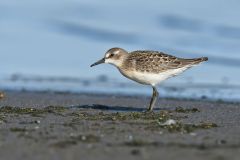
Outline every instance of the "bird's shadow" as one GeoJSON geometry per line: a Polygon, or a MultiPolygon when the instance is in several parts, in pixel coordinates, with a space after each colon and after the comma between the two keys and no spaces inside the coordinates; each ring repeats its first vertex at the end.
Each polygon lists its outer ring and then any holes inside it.
{"type": "MultiPolygon", "coordinates": [[[[120,106],[112,106],[97,104],[94,104],[90,105],[86,105],[72,106],[73,108],[84,109],[91,109],[98,110],[107,111],[105,110],[110,111],[126,112],[140,112],[147,111],[147,108],[134,107],[120,106]]],[[[166,108],[154,108],[153,111],[166,110],[166,108]]]]}

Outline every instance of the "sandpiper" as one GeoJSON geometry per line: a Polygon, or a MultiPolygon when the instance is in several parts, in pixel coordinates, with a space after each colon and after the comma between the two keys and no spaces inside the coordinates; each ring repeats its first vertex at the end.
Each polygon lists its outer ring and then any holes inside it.
{"type": "Polygon", "coordinates": [[[125,50],[121,48],[110,48],[105,54],[104,58],[103,58],[91,65],[91,67],[103,63],[108,63],[113,65],[118,68],[118,69],[122,75],[132,80],[145,85],[151,85],[153,89],[153,92],[149,107],[148,106],[148,111],[152,111],[155,104],[158,96],[158,92],[155,86],[159,84],[163,81],[171,77],[175,76],[192,67],[204,61],[206,61],[209,59],[205,57],[190,59],[179,58],[171,55],[166,54],[162,52],[154,51],[142,50],[130,52],[130,53],[125,50]]]}

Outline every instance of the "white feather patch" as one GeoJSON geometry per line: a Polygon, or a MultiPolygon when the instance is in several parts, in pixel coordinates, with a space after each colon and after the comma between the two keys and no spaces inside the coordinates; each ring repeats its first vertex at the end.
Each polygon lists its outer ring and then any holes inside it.
{"type": "Polygon", "coordinates": [[[122,72],[123,75],[133,80],[142,84],[146,84],[155,86],[156,85],[167,79],[177,75],[181,73],[190,67],[188,66],[185,67],[176,69],[169,70],[161,73],[155,74],[157,73],[141,72],[126,72],[124,73],[122,72]]]}

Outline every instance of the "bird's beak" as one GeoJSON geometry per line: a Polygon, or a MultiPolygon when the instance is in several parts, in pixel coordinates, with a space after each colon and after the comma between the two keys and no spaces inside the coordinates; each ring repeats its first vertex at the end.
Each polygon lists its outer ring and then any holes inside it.
{"type": "Polygon", "coordinates": [[[90,66],[91,67],[92,67],[99,64],[105,63],[105,58],[103,58],[101,59],[90,66]]]}

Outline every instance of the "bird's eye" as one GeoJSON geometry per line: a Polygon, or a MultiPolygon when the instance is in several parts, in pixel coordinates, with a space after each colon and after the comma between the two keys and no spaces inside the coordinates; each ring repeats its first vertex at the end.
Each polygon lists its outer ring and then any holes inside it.
{"type": "Polygon", "coordinates": [[[107,58],[110,58],[114,56],[114,54],[112,53],[110,54],[109,54],[107,58]]]}
{"type": "Polygon", "coordinates": [[[114,55],[112,52],[109,56],[109,57],[113,57],[114,55]]]}

